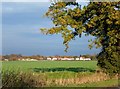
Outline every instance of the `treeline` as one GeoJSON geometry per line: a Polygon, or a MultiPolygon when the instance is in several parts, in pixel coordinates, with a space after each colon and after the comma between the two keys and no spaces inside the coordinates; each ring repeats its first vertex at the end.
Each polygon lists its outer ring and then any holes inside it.
{"type": "Polygon", "coordinates": [[[95,53],[94,55],[85,54],[87,55],[73,56],[61,56],[57,55],[53,56],[46,56],[38,55],[26,56],[19,54],[11,54],[9,55],[3,55],[2,54],[1,59],[4,60],[8,59],[10,61],[14,61],[20,59],[20,60],[23,59],[32,59],[43,60],[47,60],[48,57],[52,58],[56,57],[54,58],[77,58],[82,57],[87,58],[91,58],[91,60],[97,60],[95,53]]]}
{"type": "Polygon", "coordinates": [[[91,58],[93,60],[97,60],[97,56],[96,58],[97,55],[96,54],[92,55],[87,54],[85,55],[80,55],[83,57],[87,58],[91,58]]]}
{"type": "Polygon", "coordinates": [[[2,56],[2,60],[9,59],[7,60],[12,60],[12,61],[20,59],[33,59],[42,60],[47,58],[45,56],[37,55],[28,56],[24,56],[20,54],[11,54],[9,55],[4,55],[2,56]]]}

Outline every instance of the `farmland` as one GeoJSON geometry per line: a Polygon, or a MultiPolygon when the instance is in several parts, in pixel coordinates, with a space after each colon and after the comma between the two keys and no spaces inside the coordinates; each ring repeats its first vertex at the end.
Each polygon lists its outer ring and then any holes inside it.
{"type": "Polygon", "coordinates": [[[61,72],[63,70],[72,69],[74,70],[70,70],[68,71],[73,71],[74,73],[74,71],[78,72],[89,71],[95,71],[97,67],[97,61],[5,61],[7,62],[2,62],[2,69],[5,70],[19,70],[17,69],[24,71],[34,71],[38,69],[39,72],[39,69],[48,69],[46,68],[51,69],[55,69],[56,72],[58,70],[59,72],[61,68],[61,72]]]}
{"type": "Polygon", "coordinates": [[[46,86],[50,87],[51,86],[65,86],[70,87],[68,86],[80,87],[93,86],[93,87],[100,83],[101,85],[98,86],[116,86],[118,82],[117,83],[117,79],[113,78],[114,79],[110,79],[106,74],[102,73],[97,73],[96,70],[98,70],[97,63],[97,61],[5,61],[3,62],[2,63],[3,81],[3,83],[7,81],[6,76],[8,76],[9,77],[12,84],[10,84],[8,85],[20,86],[22,85],[13,85],[17,83],[16,82],[14,83],[12,82],[16,81],[16,77],[19,83],[16,84],[24,84],[22,83],[24,82],[20,83],[22,80],[18,76],[18,75],[25,78],[22,79],[24,80],[22,81],[29,83],[27,85],[38,87],[43,86],[43,87],[46,86]],[[31,81],[35,81],[36,84],[31,84],[30,80],[31,81]],[[22,76],[21,75],[22,72],[22,76]],[[11,75],[11,79],[10,77],[11,75]]]}
{"type": "Polygon", "coordinates": [[[26,72],[39,73],[43,74],[43,73],[49,78],[61,78],[61,76],[64,78],[72,78],[78,73],[84,72],[86,74],[90,74],[94,72],[95,72],[95,71],[97,68],[97,61],[7,61],[5,62],[6,61],[2,62],[2,69],[3,71],[7,70],[12,71],[21,71],[26,72]]]}

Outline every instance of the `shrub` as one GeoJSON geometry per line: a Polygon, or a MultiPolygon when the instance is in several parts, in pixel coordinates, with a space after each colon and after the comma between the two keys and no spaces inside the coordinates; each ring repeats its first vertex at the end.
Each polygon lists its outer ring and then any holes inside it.
{"type": "Polygon", "coordinates": [[[46,80],[45,76],[35,75],[33,74],[35,73],[27,73],[23,72],[25,73],[19,71],[15,72],[17,71],[13,71],[7,70],[9,71],[2,71],[2,83],[3,87],[2,85],[3,89],[5,87],[43,87],[45,84],[45,78],[46,80]]]}

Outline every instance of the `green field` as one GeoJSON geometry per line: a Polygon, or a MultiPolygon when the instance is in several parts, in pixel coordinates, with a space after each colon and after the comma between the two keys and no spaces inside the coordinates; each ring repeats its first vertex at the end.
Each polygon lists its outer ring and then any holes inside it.
{"type": "MultiPolygon", "coordinates": [[[[18,84],[24,84],[23,83],[22,81],[23,81],[26,80],[29,86],[29,83],[31,87],[31,85],[30,81],[34,81],[37,83],[34,85],[33,83],[33,86],[41,86],[39,83],[41,81],[42,86],[48,86],[48,87],[53,86],[57,86],[76,87],[103,87],[101,86],[106,87],[117,86],[118,84],[118,80],[116,79],[109,79],[109,77],[106,77],[106,75],[98,73],[96,73],[96,69],[98,69],[97,65],[97,61],[3,61],[2,64],[3,80],[5,84],[8,79],[6,79],[6,75],[9,79],[10,78],[10,81],[15,81],[15,83],[12,83],[13,85],[16,83],[16,78],[18,82],[18,84]],[[21,80],[22,79],[17,76],[21,74],[21,70],[22,72],[23,80],[21,81],[21,80]],[[97,80],[99,79],[100,81],[97,80]],[[44,82],[45,84],[42,83],[44,82]],[[85,83],[80,83],[83,82],[85,83]]],[[[12,82],[9,82],[9,85],[11,85],[10,83],[12,82]]],[[[20,86],[22,85],[18,85],[20,86]]]]}
{"type": "Polygon", "coordinates": [[[34,71],[32,72],[47,71],[45,72],[49,71],[48,72],[52,71],[56,72],[54,71],[64,71],[79,72],[84,72],[88,71],[92,72],[96,70],[97,66],[96,63],[97,65],[97,61],[5,61],[3,62],[2,63],[2,70],[19,70],[17,69],[24,71],[34,71]]]}
{"type": "Polygon", "coordinates": [[[97,61],[6,61],[2,62],[2,69],[3,71],[7,70],[12,71],[16,71],[31,72],[35,73],[40,74],[43,76],[46,76],[51,79],[55,79],[66,78],[66,79],[71,78],[75,78],[82,75],[82,76],[85,75],[93,74],[97,68],[97,61]]]}

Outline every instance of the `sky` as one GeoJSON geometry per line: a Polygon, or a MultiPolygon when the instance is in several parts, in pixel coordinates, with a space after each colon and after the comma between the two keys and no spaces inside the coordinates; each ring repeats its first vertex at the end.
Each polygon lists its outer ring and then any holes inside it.
{"type": "MultiPolygon", "coordinates": [[[[42,55],[46,56],[57,55],[76,55],[78,56],[82,54],[95,54],[99,53],[100,49],[98,49],[94,48],[90,50],[88,47],[89,41],[88,43],[88,39],[93,39],[95,38],[90,36],[86,37],[83,34],[82,38],[78,38],[77,36],[76,40],[72,40],[69,45],[70,47],[67,52],[68,53],[64,52],[65,46],[61,43],[63,43],[63,38],[62,40],[61,35],[45,35],[40,32],[40,28],[49,28],[53,26],[54,26],[52,22],[49,18],[45,17],[44,15],[50,5],[50,2],[2,2],[2,12],[0,9],[0,13],[2,13],[2,22],[0,23],[0,27],[2,27],[2,29],[0,32],[2,32],[2,53],[3,55],[8,54],[13,54],[32,55],[42,55]]],[[[82,2],[82,3],[80,4],[85,5],[87,4],[82,2]]]]}

